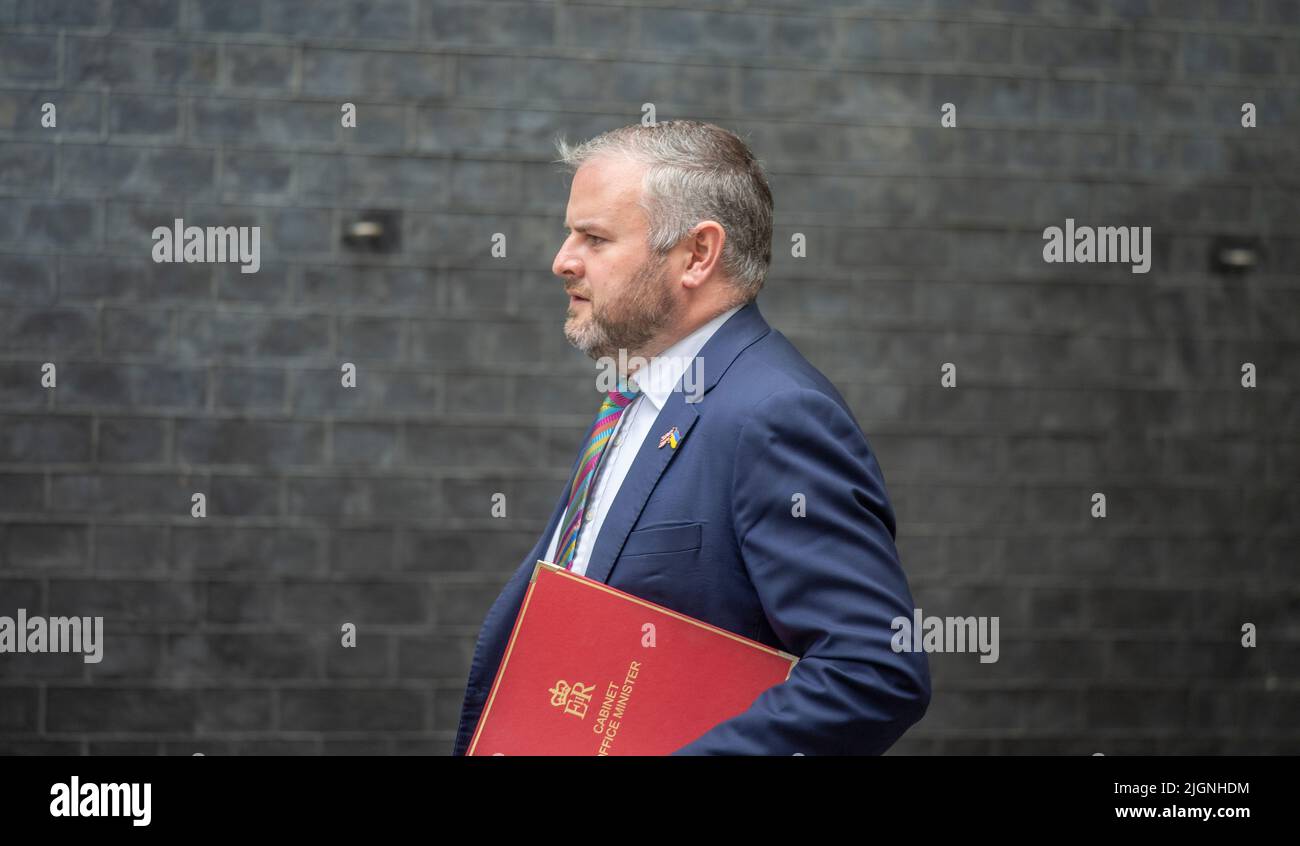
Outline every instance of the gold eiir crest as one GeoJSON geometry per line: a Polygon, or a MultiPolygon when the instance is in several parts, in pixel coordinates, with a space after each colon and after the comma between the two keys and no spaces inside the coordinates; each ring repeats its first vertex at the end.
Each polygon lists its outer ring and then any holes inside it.
{"type": "Polygon", "coordinates": [[[594,684],[584,685],[578,681],[571,685],[562,679],[557,681],[554,687],[548,690],[551,695],[550,703],[554,706],[564,708],[565,713],[574,715],[581,719],[585,718],[586,712],[594,690],[594,684]]]}

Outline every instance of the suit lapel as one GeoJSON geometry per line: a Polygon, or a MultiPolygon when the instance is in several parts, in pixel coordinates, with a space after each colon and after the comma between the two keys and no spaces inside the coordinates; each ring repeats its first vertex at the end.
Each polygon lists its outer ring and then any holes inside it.
{"type": "MultiPolygon", "coordinates": [[[[607,582],[615,562],[650,496],[668,465],[681,448],[659,447],[660,436],[675,426],[680,433],[679,443],[684,444],[698,419],[700,402],[688,402],[685,391],[675,389],[669,395],[639,450],[603,522],[584,575],[598,581],[607,582]]],[[[718,328],[696,355],[703,360],[704,394],[711,390],[741,351],[771,331],[754,301],[739,310],[718,328]]]]}
{"type": "Polygon", "coordinates": [[[567,481],[560,497],[560,501],[553,513],[539,542],[534,548],[526,562],[530,567],[536,564],[537,559],[543,559],[546,553],[558,522],[562,517],[563,511],[567,503],[569,488],[567,481]]]}

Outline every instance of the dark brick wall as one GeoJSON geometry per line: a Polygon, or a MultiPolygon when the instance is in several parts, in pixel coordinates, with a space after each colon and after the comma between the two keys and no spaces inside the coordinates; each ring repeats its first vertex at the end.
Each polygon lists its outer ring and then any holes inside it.
{"type": "Polygon", "coordinates": [[[746,136],[769,168],[777,206],[774,267],[760,302],[767,316],[843,389],[878,453],[898,515],[901,556],[926,614],[1000,616],[1001,660],[933,654],[934,704],[897,752],[1068,753],[1300,752],[1300,580],[1296,571],[1300,337],[1300,4],[1291,0],[1044,0],[582,4],[391,0],[0,0],[0,614],[105,615],[104,662],[69,656],[0,655],[0,751],[12,753],[444,753],[450,748],[473,640],[486,607],[537,536],[597,401],[588,361],[563,341],[560,288],[549,272],[568,194],[549,140],[559,131],[574,139],[638,120],[647,101],[659,116],[711,119],[746,136]],[[1081,224],[1152,226],[1156,259],[1146,276],[1119,265],[1045,265],[1041,233],[1070,216],[1081,224]],[[262,271],[245,275],[232,265],[152,263],[150,231],[178,217],[196,225],[262,226],[262,271]],[[341,227],[368,208],[400,211],[400,249],[368,256],[341,243],[341,227]],[[1221,234],[1260,237],[1264,262],[1244,277],[1211,272],[1209,246],[1221,234]],[[358,388],[339,387],[343,361],[358,364],[358,388]],[[208,493],[208,517],[190,517],[191,492],[208,493]],[[339,647],[341,623],[358,625],[358,648],[339,647]],[[939,127],[941,103],[957,105],[957,128],[939,127]],[[1257,104],[1258,127],[1240,127],[1241,103],[1257,104]],[[57,363],[57,389],[40,387],[40,366],[57,363]],[[340,127],[342,102],[357,104],[358,127],[340,127]],[[1239,386],[1244,361],[1258,366],[1258,388],[1239,386]],[[508,518],[490,516],[492,493],[507,494],[508,518]],[[940,387],[942,363],[958,366],[958,387],[940,387]],[[1239,645],[1244,622],[1259,627],[1257,648],[1239,645]],[[508,257],[490,256],[494,232],[507,234],[508,257]],[[1106,519],[1089,516],[1096,491],[1109,499],[1106,519]],[[57,104],[57,128],[40,126],[45,101],[57,104]],[[807,257],[790,257],[793,234],[807,236],[807,257]]]}

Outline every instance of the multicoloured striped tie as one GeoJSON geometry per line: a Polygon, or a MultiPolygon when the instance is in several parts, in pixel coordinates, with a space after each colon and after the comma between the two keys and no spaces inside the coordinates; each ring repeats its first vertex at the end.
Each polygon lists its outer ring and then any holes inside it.
{"type": "Polygon", "coordinates": [[[595,421],[571,488],[571,493],[562,524],[566,527],[557,546],[557,563],[571,570],[576,555],[578,536],[582,526],[588,490],[594,474],[612,432],[624,410],[640,392],[630,385],[623,391],[608,391],[595,421]]]}

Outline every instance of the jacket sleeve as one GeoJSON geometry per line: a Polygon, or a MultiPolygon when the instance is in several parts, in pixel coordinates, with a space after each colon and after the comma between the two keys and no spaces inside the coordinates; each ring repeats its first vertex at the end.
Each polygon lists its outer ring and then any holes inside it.
{"type": "Polygon", "coordinates": [[[802,387],[772,394],[757,405],[738,436],[734,467],[732,518],[743,561],[771,627],[789,653],[801,656],[787,680],[763,692],[745,711],[717,725],[671,754],[790,755],[881,754],[927,711],[931,693],[928,661],[924,652],[895,652],[891,647],[895,617],[912,617],[914,605],[894,542],[895,520],[881,471],[860,428],[849,413],[829,395],[802,387]],[[799,516],[796,494],[802,494],[804,513],[799,516]]]}

